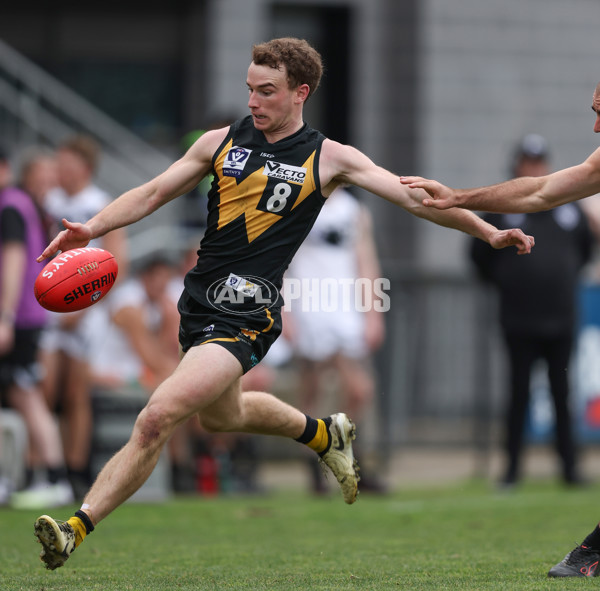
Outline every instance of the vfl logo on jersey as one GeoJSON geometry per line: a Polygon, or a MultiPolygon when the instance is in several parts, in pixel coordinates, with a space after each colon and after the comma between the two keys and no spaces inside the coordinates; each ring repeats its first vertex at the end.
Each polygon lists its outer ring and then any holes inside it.
{"type": "Polygon", "coordinates": [[[230,287],[236,291],[241,293],[246,296],[254,297],[260,286],[232,273],[231,272],[228,278],[227,277],[226,285],[230,287]]]}
{"type": "Polygon", "coordinates": [[[251,151],[241,147],[237,147],[233,146],[228,152],[223,165],[223,176],[240,177],[249,158],[251,151]]]}
{"type": "Polygon", "coordinates": [[[301,185],[303,184],[307,174],[307,169],[303,167],[300,167],[284,164],[270,160],[266,162],[264,169],[263,174],[269,177],[301,185]]]}

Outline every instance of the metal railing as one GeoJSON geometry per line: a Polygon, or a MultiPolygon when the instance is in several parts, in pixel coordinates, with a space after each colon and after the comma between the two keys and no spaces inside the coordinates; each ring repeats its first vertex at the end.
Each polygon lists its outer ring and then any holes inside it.
{"type": "Polygon", "coordinates": [[[103,149],[103,163],[98,182],[110,192],[117,193],[148,180],[167,167],[172,162],[170,158],[141,139],[5,43],[0,40],[0,107],[15,118],[17,126],[2,136],[19,147],[34,141],[41,141],[53,145],[70,133],[79,132],[89,133],[99,141],[103,149]]]}
{"type": "MultiPolygon", "coordinates": [[[[32,145],[56,146],[60,141],[74,133],[84,133],[94,137],[101,147],[102,156],[95,183],[115,197],[129,189],[149,180],[167,168],[174,159],[147,143],[4,42],[0,39],[0,137],[3,143],[16,153],[22,149],[32,145]]],[[[153,241],[147,230],[156,224],[168,226],[177,219],[180,206],[171,203],[150,219],[135,225],[130,232],[136,234],[143,232],[153,241]]],[[[148,250],[148,245],[141,245],[142,250],[148,250]]]]}

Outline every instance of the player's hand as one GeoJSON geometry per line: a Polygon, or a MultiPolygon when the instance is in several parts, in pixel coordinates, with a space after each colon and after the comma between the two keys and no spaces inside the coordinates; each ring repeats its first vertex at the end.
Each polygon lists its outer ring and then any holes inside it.
{"type": "Polygon", "coordinates": [[[492,233],[489,238],[489,244],[496,249],[500,249],[512,246],[516,246],[519,255],[530,253],[532,248],[535,244],[534,237],[523,233],[522,230],[513,228],[514,229],[498,230],[492,233]]]}
{"type": "Polygon", "coordinates": [[[79,223],[73,223],[63,218],[62,223],[65,229],[56,236],[37,259],[40,262],[52,256],[58,252],[87,246],[92,237],[91,230],[86,225],[79,223]]]}
{"type": "Polygon", "coordinates": [[[426,179],[422,177],[414,176],[400,176],[400,182],[406,185],[410,188],[420,188],[424,190],[429,194],[431,198],[425,198],[422,202],[424,206],[433,207],[439,209],[448,209],[452,207],[456,207],[461,205],[456,191],[434,180],[426,179]]]}

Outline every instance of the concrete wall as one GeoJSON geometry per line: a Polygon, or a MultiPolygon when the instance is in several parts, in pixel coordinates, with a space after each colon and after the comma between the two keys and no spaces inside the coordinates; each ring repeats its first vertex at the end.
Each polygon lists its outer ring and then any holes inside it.
{"type": "MultiPolygon", "coordinates": [[[[593,0],[505,0],[498,2],[475,0],[429,0],[422,3],[420,46],[420,93],[419,136],[421,140],[420,173],[437,178],[452,186],[473,186],[498,182],[507,178],[508,158],[516,140],[525,133],[533,131],[545,135],[551,144],[554,168],[563,168],[580,162],[599,145],[592,132],[593,117],[590,110],[592,93],[600,77],[598,69],[598,25],[600,18],[600,6],[593,0]]],[[[419,233],[419,251],[422,255],[422,264],[429,268],[461,269],[464,241],[462,237],[423,223],[419,233]]]]}
{"type": "MultiPolygon", "coordinates": [[[[544,134],[551,144],[554,167],[564,167],[582,161],[598,144],[591,131],[590,99],[596,81],[598,4],[593,0],[507,0],[500,2],[473,0],[422,0],[415,2],[391,0],[333,0],[321,3],[350,6],[353,11],[350,116],[351,142],[379,163],[398,173],[415,173],[432,176],[458,187],[498,182],[506,178],[509,156],[517,139],[531,130],[544,134]]],[[[209,4],[209,111],[221,109],[246,112],[246,97],[243,87],[251,44],[272,36],[271,3],[265,0],[221,0],[209,4]]],[[[372,199],[371,206],[377,223],[380,249],[390,274],[405,268],[433,272],[466,273],[470,268],[465,256],[466,236],[414,219],[386,203],[372,199]]],[[[298,0],[279,4],[314,6],[314,2],[298,0]]]]}

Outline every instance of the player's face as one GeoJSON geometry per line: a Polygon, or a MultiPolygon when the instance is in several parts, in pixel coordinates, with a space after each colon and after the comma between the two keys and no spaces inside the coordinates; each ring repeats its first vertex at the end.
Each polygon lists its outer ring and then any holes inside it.
{"type": "Polygon", "coordinates": [[[301,111],[304,98],[300,99],[298,89],[289,89],[285,68],[277,69],[268,66],[251,63],[248,70],[247,83],[249,94],[248,106],[253,118],[254,126],[267,135],[297,131],[298,117],[301,122],[301,111]]]}

